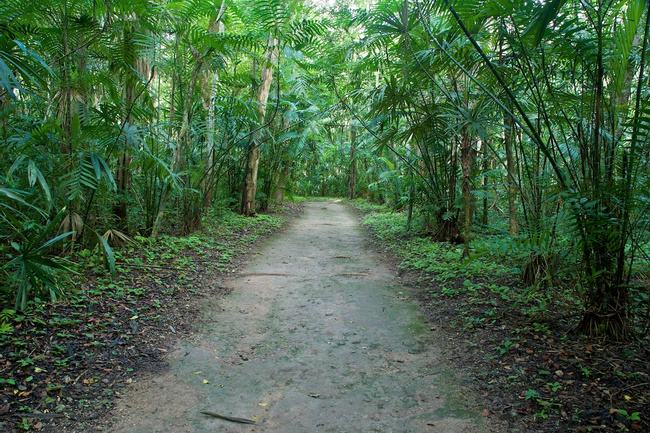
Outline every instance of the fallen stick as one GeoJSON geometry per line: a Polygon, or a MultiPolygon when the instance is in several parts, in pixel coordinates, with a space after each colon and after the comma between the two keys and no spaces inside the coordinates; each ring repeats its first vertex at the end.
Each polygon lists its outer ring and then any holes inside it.
{"type": "Polygon", "coordinates": [[[225,420],[238,423],[249,424],[255,424],[255,421],[247,419],[232,417],[222,415],[209,411],[204,410],[200,413],[207,415],[225,420]]]}
{"type": "Polygon", "coordinates": [[[47,419],[62,418],[66,416],[62,414],[42,413],[6,413],[0,415],[0,417],[13,417],[26,418],[43,419],[47,419]]]}

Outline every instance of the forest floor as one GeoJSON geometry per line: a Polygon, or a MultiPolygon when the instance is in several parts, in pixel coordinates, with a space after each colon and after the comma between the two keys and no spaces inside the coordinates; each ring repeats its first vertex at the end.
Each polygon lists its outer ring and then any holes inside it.
{"type": "MultiPolygon", "coordinates": [[[[152,242],[141,238],[135,247],[125,247],[117,256],[121,274],[113,281],[90,265],[65,303],[36,303],[29,311],[4,314],[0,350],[0,431],[75,432],[169,432],[236,431],[299,432],[312,431],[445,432],[464,431],[479,432],[485,428],[479,410],[467,390],[459,384],[464,378],[449,367],[412,294],[401,285],[389,263],[373,252],[367,237],[348,207],[340,203],[307,203],[307,212],[266,244],[251,250],[254,241],[279,228],[278,220],[262,215],[255,220],[229,217],[195,235],[152,242]],[[244,258],[251,261],[244,269],[238,265],[244,258]],[[204,410],[230,419],[204,414],[204,410]]],[[[289,219],[296,215],[295,206],[289,206],[289,219]]]]}
{"type": "MultiPolygon", "coordinates": [[[[478,260],[466,267],[480,269],[483,274],[465,271],[442,284],[430,273],[413,270],[413,261],[396,254],[390,242],[407,245],[408,240],[376,231],[371,241],[342,203],[314,202],[306,204],[307,212],[270,241],[252,249],[253,243],[280,227],[277,219],[238,220],[198,237],[190,237],[155,260],[147,256],[157,244],[118,256],[123,272],[116,282],[103,281],[100,273],[88,271],[81,282],[84,290],[63,303],[43,304],[29,312],[0,316],[0,431],[77,432],[300,432],[309,431],[448,432],[461,431],[604,432],[649,431],[650,395],[650,347],[645,340],[616,345],[584,340],[574,329],[576,318],[566,315],[566,305],[549,294],[543,316],[526,312],[526,305],[512,305],[514,280],[489,275],[490,266],[478,260]],[[232,418],[218,418],[202,411],[232,418]]],[[[299,215],[295,205],[283,209],[285,220],[299,215]]]]}
{"type": "MultiPolygon", "coordinates": [[[[374,240],[375,247],[396,264],[404,284],[411,288],[438,339],[446,361],[465,373],[466,385],[477,396],[483,408],[482,414],[490,427],[512,432],[650,432],[650,344],[647,331],[639,330],[639,338],[623,343],[589,339],[579,333],[582,299],[568,289],[542,287],[535,291],[527,289],[513,265],[497,251],[502,240],[497,236],[482,236],[489,252],[473,251],[474,259],[461,261],[462,246],[432,241],[429,237],[405,232],[405,215],[360,202],[354,203],[374,240]]],[[[641,289],[633,298],[648,303],[641,289]]],[[[635,281],[638,286],[647,289],[648,281],[635,281]]]]}
{"type": "Polygon", "coordinates": [[[168,359],[170,366],[166,372],[141,378],[125,392],[112,411],[113,424],[106,429],[116,433],[185,432],[356,432],[481,432],[484,428],[480,412],[467,407],[468,399],[456,373],[443,365],[444,356],[436,346],[436,334],[431,331],[418,306],[397,279],[395,274],[367,244],[367,237],[347,205],[334,202],[311,202],[305,204],[306,212],[282,234],[266,242],[243,270],[221,284],[232,290],[226,297],[205,297],[203,306],[204,326],[200,332],[182,342],[168,359]]]}
{"type": "Polygon", "coordinates": [[[302,207],[288,203],[270,214],[245,219],[231,212],[219,210],[209,218],[202,230],[184,237],[162,236],[158,239],[135,238],[127,245],[114,249],[118,271],[117,277],[113,279],[102,270],[101,257],[92,251],[83,251],[73,260],[79,274],[67,283],[65,301],[31,303],[26,311],[14,311],[7,307],[13,304],[13,299],[0,299],[4,305],[0,317],[0,432],[34,431],[39,432],[89,432],[103,430],[102,421],[111,417],[107,413],[130,385],[148,372],[155,374],[165,369],[165,361],[181,339],[191,336],[201,319],[205,299],[220,298],[231,290],[220,283],[225,277],[237,271],[259,242],[302,213],[302,207]]]}

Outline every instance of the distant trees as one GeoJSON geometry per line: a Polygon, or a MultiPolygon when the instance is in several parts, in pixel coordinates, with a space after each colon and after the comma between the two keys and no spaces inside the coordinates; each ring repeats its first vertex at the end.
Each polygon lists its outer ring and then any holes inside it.
{"type": "Polygon", "coordinates": [[[648,240],[645,191],[648,169],[648,77],[646,63],[648,44],[648,6],[645,0],[618,2],[505,2],[497,0],[426,2],[385,1],[378,4],[372,12],[358,12],[353,22],[363,27],[364,37],[350,48],[358,55],[358,64],[382,76],[378,83],[366,78],[364,90],[350,91],[356,101],[369,101],[355,108],[374,140],[377,155],[389,148],[401,163],[391,176],[403,180],[413,175],[419,192],[408,200],[419,200],[419,207],[437,237],[455,240],[462,234],[467,256],[479,197],[506,201],[510,235],[521,233],[521,241],[532,251],[522,273],[531,285],[553,273],[552,256],[561,236],[575,240],[565,248],[576,248],[582,268],[578,284],[586,296],[582,330],[587,335],[624,339],[630,337],[629,290],[634,261],[648,240]],[[486,188],[500,178],[501,188],[486,188]]]}
{"type": "MultiPolygon", "coordinates": [[[[24,308],[30,293],[60,294],[61,278],[68,272],[57,253],[99,245],[110,266],[112,259],[111,247],[127,241],[131,235],[156,236],[164,229],[184,234],[198,228],[208,209],[217,203],[235,206],[245,186],[245,162],[250,149],[261,150],[285,133],[285,143],[294,142],[302,122],[284,123],[281,113],[298,112],[286,109],[285,96],[292,100],[293,69],[300,68],[293,60],[305,59],[300,50],[319,38],[325,28],[307,8],[272,1],[123,1],[49,0],[37,3],[12,0],[0,4],[0,168],[0,250],[4,253],[1,265],[7,281],[4,295],[17,294],[17,302],[24,308]],[[266,105],[273,105],[272,116],[265,117],[266,105]],[[260,70],[267,71],[260,81],[260,70]]],[[[283,168],[283,189],[290,189],[291,162],[281,155],[268,155],[288,161],[283,168]]],[[[274,191],[279,178],[274,170],[262,181],[274,191]]],[[[252,213],[258,189],[248,187],[252,213]]]]}
{"type": "Polygon", "coordinates": [[[57,252],[98,246],[110,267],[112,246],[121,244],[135,234],[155,237],[164,229],[184,234],[197,229],[214,203],[233,206],[248,216],[284,199],[286,193],[363,197],[406,209],[434,239],[464,243],[464,256],[471,255],[473,233],[496,217],[505,220],[512,241],[530,250],[522,272],[526,285],[551,280],[560,247],[581,269],[577,285],[585,295],[583,333],[625,340],[631,335],[630,287],[636,261],[647,254],[648,133],[650,129],[648,78],[648,3],[644,0],[581,2],[570,0],[547,2],[488,0],[382,1],[372,6],[339,5],[316,10],[301,3],[275,0],[235,0],[127,1],[49,0],[38,3],[10,0],[0,4],[0,232],[7,289],[24,307],[30,291],[45,291],[56,298],[58,276],[68,272],[57,252]],[[502,217],[489,209],[506,209],[502,217]]]}

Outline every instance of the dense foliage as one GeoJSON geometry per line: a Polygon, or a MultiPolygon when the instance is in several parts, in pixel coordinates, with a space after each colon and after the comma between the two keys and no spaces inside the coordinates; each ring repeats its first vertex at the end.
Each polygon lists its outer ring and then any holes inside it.
{"type": "MultiPolygon", "coordinates": [[[[362,221],[372,234],[375,246],[391,255],[399,265],[401,278],[414,289],[400,288],[399,297],[417,297],[435,336],[436,344],[453,363],[453,369],[466,378],[475,394],[481,396],[479,402],[484,417],[500,424],[489,423],[499,431],[518,431],[524,429],[537,432],[600,431],[615,432],[648,430],[647,414],[650,409],[650,384],[647,380],[650,369],[647,360],[650,353],[646,337],[617,344],[606,340],[595,340],[581,335],[577,326],[583,304],[583,292],[577,287],[559,286],[557,282],[528,286],[521,283],[523,259],[527,258],[529,247],[522,245],[513,249],[511,238],[502,231],[478,229],[473,236],[471,261],[458,261],[464,246],[442,242],[431,242],[427,234],[407,230],[406,212],[393,212],[390,207],[370,204],[362,199],[350,202],[362,213],[362,221]]],[[[647,329],[650,324],[647,316],[635,319],[639,329],[647,329]]],[[[566,278],[565,269],[579,264],[563,265],[556,278],[566,278]]]]}
{"type": "Polygon", "coordinates": [[[464,246],[458,262],[475,254],[476,231],[494,231],[505,236],[501,244],[519,256],[523,284],[529,287],[547,286],[583,293],[582,333],[624,340],[638,334],[638,318],[650,311],[645,277],[648,236],[648,161],[650,114],[646,61],[648,48],[648,4],[642,0],[589,2],[568,0],[545,2],[501,0],[387,1],[361,6],[338,3],[330,7],[275,0],[159,1],[9,0],[0,4],[0,171],[0,227],[4,297],[24,309],[32,296],[61,297],[61,282],[73,271],[69,258],[81,251],[93,251],[114,269],[114,250],[136,236],[157,238],[162,232],[186,234],[198,229],[210,208],[227,205],[249,216],[283,201],[285,193],[363,197],[407,211],[407,228],[430,234],[430,242],[450,241],[464,246]]]}

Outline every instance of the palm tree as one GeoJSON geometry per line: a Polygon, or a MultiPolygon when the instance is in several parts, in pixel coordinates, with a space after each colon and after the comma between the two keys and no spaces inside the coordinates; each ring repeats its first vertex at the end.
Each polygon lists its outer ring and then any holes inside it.
{"type": "MultiPolygon", "coordinates": [[[[572,228],[578,236],[584,270],[583,284],[587,295],[582,331],[592,336],[603,335],[618,339],[627,339],[631,333],[628,312],[628,248],[638,234],[629,223],[629,215],[635,214],[635,202],[629,199],[634,187],[630,174],[639,171],[645,162],[639,158],[639,136],[648,132],[639,121],[639,111],[642,107],[640,90],[636,95],[635,109],[631,110],[625,101],[632,93],[632,77],[638,76],[637,90],[646,79],[644,75],[644,57],[647,35],[643,39],[636,37],[643,28],[641,19],[645,6],[645,1],[629,1],[624,8],[610,1],[603,1],[593,4],[563,1],[534,6],[522,3],[509,12],[508,48],[518,62],[512,70],[498,70],[465,24],[462,14],[447,2],[449,11],[481,57],[503,92],[506,103],[496,99],[530,139],[531,144],[537,148],[542,166],[548,164],[554,176],[553,182],[542,187],[560,188],[573,222],[572,228]],[[513,72],[526,79],[515,97],[513,72]],[[632,53],[641,48],[640,62],[635,62],[632,53]],[[572,68],[570,73],[558,74],[550,71],[562,71],[572,68]],[[525,28],[532,29],[528,35],[524,34],[525,28]]],[[[492,14],[494,9],[485,7],[486,14],[492,14]]]]}

